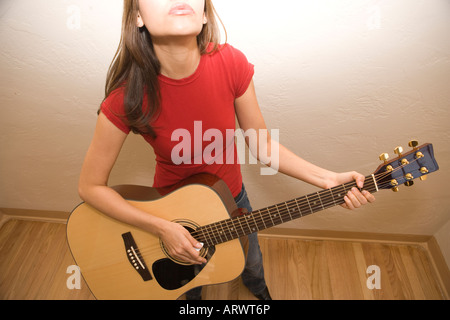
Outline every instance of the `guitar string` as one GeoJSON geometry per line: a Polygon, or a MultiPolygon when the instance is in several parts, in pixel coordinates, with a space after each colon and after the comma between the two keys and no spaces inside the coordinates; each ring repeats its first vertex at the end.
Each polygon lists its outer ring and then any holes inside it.
{"type": "MultiPolygon", "coordinates": [[[[252,212],[248,214],[234,218],[221,221],[201,227],[192,233],[192,237],[208,242],[208,238],[216,240],[211,242],[219,243],[224,242],[222,237],[225,237],[225,241],[229,241],[228,236],[225,232],[225,229],[229,229],[228,233],[234,239],[241,236],[267,228],[265,221],[270,225],[269,217],[273,223],[274,218],[277,222],[272,224],[272,226],[286,222],[326,209],[345,203],[342,197],[335,199],[335,194],[346,192],[357,185],[355,181],[338,186],[333,189],[324,190],[302,197],[306,199],[299,202],[300,198],[295,199],[252,212]],[[312,206],[308,196],[314,197],[312,206]],[[323,197],[323,193],[329,193],[330,195],[323,197]],[[256,230],[250,227],[250,224],[256,227],[256,230]],[[240,234],[238,230],[240,228],[244,234],[240,234]],[[231,223],[231,231],[229,228],[231,223]],[[293,219],[292,215],[296,216],[293,219]],[[278,206],[282,207],[280,210],[278,206]],[[249,222],[248,220],[254,220],[249,222]],[[266,211],[266,213],[261,212],[266,211]]],[[[413,163],[409,163],[398,167],[392,171],[373,175],[377,179],[382,179],[397,171],[402,170],[407,166],[413,163]]],[[[377,185],[380,190],[390,186],[390,181],[378,183],[377,185]]],[[[368,176],[369,187],[373,188],[372,192],[376,191],[375,181],[371,180],[372,176],[368,176]]],[[[419,159],[414,159],[414,163],[419,159]]]]}
{"type": "MultiPolygon", "coordinates": [[[[270,211],[270,207],[250,213],[246,215],[231,219],[226,220],[202,227],[191,235],[199,241],[213,245],[228,241],[284,223],[321,211],[344,203],[343,197],[341,201],[333,201],[333,203],[325,203],[318,205],[317,204],[312,208],[304,202],[300,204],[298,201],[293,205],[292,201],[287,202],[283,209],[278,209],[275,213],[270,211]]],[[[386,186],[390,185],[386,182],[386,186]]]]}
{"type": "MultiPolygon", "coordinates": [[[[339,204],[343,204],[343,201],[335,201],[334,198],[332,203],[324,203],[320,205],[315,205],[314,209],[311,208],[305,205],[305,201],[302,205],[296,205],[300,202],[293,203],[294,201],[288,201],[282,210],[278,209],[275,213],[268,208],[251,213],[245,216],[239,217],[234,220],[230,219],[212,225],[206,226],[206,233],[204,228],[198,234],[199,236],[203,235],[205,239],[209,237],[213,243],[219,243],[224,242],[222,237],[225,237],[225,241],[230,240],[227,234],[222,231],[217,236],[217,232],[226,222],[225,229],[230,227],[230,223],[233,229],[234,235],[230,230],[229,233],[231,239],[265,229],[269,223],[269,228],[270,227],[302,217],[324,209],[327,209],[339,204]],[[268,216],[273,223],[272,224],[267,220],[268,216]],[[256,228],[257,229],[251,228],[249,222],[256,228]],[[216,232],[214,232],[213,226],[215,226],[216,232]],[[239,227],[235,222],[236,220],[239,224],[239,227]],[[261,212],[266,211],[266,214],[261,212]]],[[[386,183],[387,187],[390,184],[386,183]]]]}

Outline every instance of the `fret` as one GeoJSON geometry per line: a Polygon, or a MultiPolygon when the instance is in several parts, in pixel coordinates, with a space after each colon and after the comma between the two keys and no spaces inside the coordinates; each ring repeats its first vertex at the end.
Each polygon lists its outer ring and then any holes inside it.
{"type": "Polygon", "coordinates": [[[294,220],[293,219],[291,213],[291,208],[286,204],[288,203],[284,202],[284,205],[287,209],[288,215],[289,213],[290,221],[294,220]]]}
{"type": "Polygon", "coordinates": [[[272,226],[275,226],[276,225],[273,220],[270,212],[268,208],[264,209],[268,212],[268,215],[272,222],[272,226]]]}
{"type": "Polygon", "coordinates": [[[240,220],[240,217],[238,217],[232,220],[237,220],[239,223],[239,225],[242,231],[242,234],[238,237],[240,237],[246,234],[245,230],[244,229],[240,220]]]}
{"type": "Polygon", "coordinates": [[[258,225],[258,224],[255,218],[255,214],[252,213],[252,214],[247,215],[253,219],[254,227],[252,230],[254,232],[258,232],[260,231],[258,225]]]}
{"type": "Polygon", "coordinates": [[[213,226],[215,227],[216,231],[216,233],[220,239],[220,243],[226,242],[224,240],[223,242],[222,236],[222,232],[223,231],[219,230],[218,225],[220,223],[214,223],[213,226]]]}
{"type": "Polygon", "coordinates": [[[282,215],[281,215],[277,205],[275,205],[275,207],[277,211],[279,217],[281,221],[281,223],[285,223],[284,222],[282,218],[282,215]]]}
{"type": "Polygon", "coordinates": [[[201,242],[206,242],[206,238],[204,234],[204,231],[205,227],[201,227],[194,231],[198,234],[198,237],[195,239],[201,242]]]}
{"type": "Polygon", "coordinates": [[[308,202],[310,206],[312,214],[313,213],[322,210],[320,207],[320,204],[318,204],[319,199],[318,198],[318,194],[316,193],[314,194],[310,194],[312,195],[307,196],[308,202]]]}
{"type": "Polygon", "coordinates": [[[293,200],[295,201],[297,207],[300,214],[300,217],[304,216],[303,215],[301,211],[301,209],[299,205],[297,200],[299,200],[297,198],[293,200]]]}
{"type": "Polygon", "coordinates": [[[287,205],[287,209],[290,217],[290,221],[294,220],[301,217],[301,213],[299,211],[297,206],[294,205],[296,204],[290,204],[292,205],[287,205]]]}
{"type": "Polygon", "coordinates": [[[321,199],[320,194],[318,191],[317,193],[316,193],[319,200],[321,204],[322,208],[322,209],[326,209],[325,208],[321,199]]]}
{"type": "MultiPolygon", "coordinates": [[[[230,239],[234,239],[234,237],[229,227],[229,220],[224,220],[226,221],[222,221],[222,227],[224,230],[224,232],[228,231],[230,238],[230,239]]],[[[227,237],[228,239],[228,236],[227,237]]]]}
{"type": "Polygon", "coordinates": [[[216,236],[217,234],[218,233],[213,230],[214,224],[212,224],[210,225],[211,233],[211,234],[213,238],[214,243],[218,243],[218,240],[216,236]]]}
{"type": "Polygon", "coordinates": [[[305,199],[306,199],[311,212],[311,213],[315,213],[314,212],[312,208],[307,195],[306,194],[305,199]]]}
{"type": "Polygon", "coordinates": [[[251,214],[248,214],[244,216],[245,219],[248,227],[249,229],[249,234],[256,232],[256,224],[255,226],[254,221],[250,221],[254,219],[253,218],[251,214]]]}
{"type": "Polygon", "coordinates": [[[234,219],[230,219],[228,220],[231,224],[231,228],[228,224],[228,223],[227,221],[227,226],[230,231],[230,236],[231,234],[232,239],[238,238],[240,237],[238,232],[237,231],[237,230],[234,223],[234,219]],[[236,235],[235,237],[233,234],[234,232],[236,235]]]}
{"type": "Polygon", "coordinates": [[[227,236],[224,228],[223,227],[223,222],[224,221],[220,222],[219,223],[221,227],[221,232],[220,230],[221,234],[223,234],[225,236],[226,240],[227,241],[231,240],[227,238],[229,237],[227,236]]]}
{"type": "Polygon", "coordinates": [[[264,226],[264,229],[267,229],[267,227],[265,223],[264,219],[260,210],[259,209],[258,213],[262,222],[264,226]]]}
{"type": "Polygon", "coordinates": [[[345,193],[342,197],[345,197],[348,191],[347,190],[345,187],[345,185],[342,185],[343,188],[345,193]]]}
{"type": "Polygon", "coordinates": [[[216,243],[220,243],[222,242],[218,239],[219,235],[217,227],[215,224],[211,224],[210,227],[211,225],[211,233],[214,239],[214,242],[216,243]],[[214,226],[216,230],[214,232],[214,226]]]}
{"type": "Polygon", "coordinates": [[[329,191],[331,195],[331,197],[335,206],[337,205],[336,201],[334,197],[334,195],[332,189],[329,189],[329,191]]]}
{"type": "MultiPolygon", "coordinates": [[[[249,224],[247,215],[243,215],[245,216],[242,216],[246,223],[248,227],[249,232],[253,229],[249,226],[251,225],[249,224]]],[[[250,233],[245,233],[248,234],[250,233]]]]}
{"type": "MultiPolygon", "coordinates": [[[[212,243],[210,244],[215,243],[211,240],[213,239],[210,237],[210,232],[208,230],[208,226],[209,225],[205,226],[207,238],[206,236],[205,239],[207,243],[212,243]]],[[[205,233],[202,234],[205,235],[205,233]]]]}
{"type": "MultiPolygon", "coordinates": [[[[269,210],[272,220],[273,222],[274,220],[274,225],[278,225],[282,223],[282,220],[279,214],[277,213],[279,212],[272,212],[270,208],[269,210]]],[[[273,209],[275,207],[276,209],[276,206],[272,206],[273,207],[269,207],[273,209]]]]}

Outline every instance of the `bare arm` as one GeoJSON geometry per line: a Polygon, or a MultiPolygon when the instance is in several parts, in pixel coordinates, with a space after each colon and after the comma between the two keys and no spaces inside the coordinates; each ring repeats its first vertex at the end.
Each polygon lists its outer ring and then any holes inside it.
{"type": "Polygon", "coordinates": [[[175,223],[170,222],[140,210],[131,205],[115,191],[107,186],[110,173],[116,161],[122,147],[126,139],[127,135],[117,128],[102,114],[100,114],[97,123],[94,135],[83,164],[79,182],[79,193],[81,198],[86,202],[105,214],[125,223],[135,226],[162,238],[170,253],[179,258],[185,261],[193,263],[201,263],[205,262],[194,248],[200,246],[190,235],[185,228],[175,223]]]}
{"type": "MultiPolygon", "coordinates": [[[[321,188],[326,189],[355,180],[360,188],[363,188],[364,176],[356,172],[336,173],[319,167],[301,158],[280,144],[278,144],[279,155],[270,155],[271,145],[278,142],[273,140],[267,133],[267,141],[259,141],[258,135],[258,147],[265,143],[265,148],[268,152],[268,158],[272,161],[278,162],[267,164],[273,166],[283,173],[321,188]]],[[[237,117],[241,127],[245,132],[249,129],[262,130],[268,130],[258,104],[253,81],[244,95],[236,100],[235,105],[237,117]]],[[[344,207],[350,209],[358,208],[362,205],[375,200],[374,196],[366,191],[361,192],[355,188],[346,195],[344,207]]],[[[251,150],[254,156],[261,160],[259,156],[259,150],[251,150]]],[[[268,159],[263,159],[265,163],[268,159]]]]}

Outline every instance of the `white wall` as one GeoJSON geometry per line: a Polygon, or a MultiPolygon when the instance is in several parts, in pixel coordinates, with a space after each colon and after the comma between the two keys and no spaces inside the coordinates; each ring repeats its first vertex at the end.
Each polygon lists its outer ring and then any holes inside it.
{"type": "MultiPolygon", "coordinates": [[[[450,149],[449,111],[450,93],[450,2],[446,0],[343,0],[339,1],[325,0],[216,0],[215,5],[227,28],[229,42],[243,51],[256,67],[255,81],[260,104],[269,127],[280,130],[280,141],[303,157],[317,164],[336,171],[356,170],[366,174],[372,173],[379,164],[378,155],[382,152],[393,154],[392,149],[401,143],[405,148],[411,138],[433,143],[441,170],[424,182],[417,182],[413,188],[402,188],[399,194],[384,191],[377,194],[378,202],[354,213],[337,208],[290,223],[286,227],[317,229],[438,235],[441,243],[448,239],[448,231],[438,232],[450,219],[450,195],[448,190],[450,149]]],[[[79,201],[76,187],[81,164],[94,129],[97,108],[102,99],[106,72],[116,49],[120,34],[122,0],[1,0],[0,5],[0,188],[0,207],[45,210],[70,211],[79,201]]],[[[265,177],[259,176],[259,167],[247,165],[242,170],[255,209],[315,191],[313,187],[280,175],[265,177]]],[[[112,175],[111,183],[152,184],[154,154],[139,137],[130,137],[112,175]]]]}

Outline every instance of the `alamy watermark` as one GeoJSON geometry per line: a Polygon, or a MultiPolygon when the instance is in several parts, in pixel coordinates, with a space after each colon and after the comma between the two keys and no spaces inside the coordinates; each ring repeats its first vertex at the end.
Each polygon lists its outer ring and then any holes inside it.
{"type": "Polygon", "coordinates": [[[81,272],[79,267],[75,265],[70,265],[66,270],[66,274],[71,274],[66,281],[66,285],[69,290],[80,290],[81,288],[81,272]]]}
{"type": "Polygon", "coordinates": [[[377,289],[377,290],[381,289],[381,271],[379,266],[375,265],[372,265],[367,268],[366,272],[367,274],[371,274],[368,278],[366,282],[366,285],[368,289],[372,290],[377,289]]]}
{"type": "Polygon", "coordinates": [[[81,8],[77,5],[69,5],[66,10],[68,16],[66,22],[66,27],[70,30],[80,30],[81,28],[81,8]]]}
{"type": "Polygon", "coordinates": [[[248,164],[256,164],[260,162],[267,166],[260,169],[261,175],[273,175],[277,173],[279,168],[279,129],[268,130],[264,129],[259,130],[251,129],[245,131],[241,129],[228,129],[224,132],[218,129],[210,129],[203,131],[203,121],[195,121],[193,135],[188,129],[177,129],[171,134],[171,142],[180,142],[172,149],[171,156],[171,160],[175,165],[188,164],[237,164],[246,164],[246,140],[250,151],[248,158],[248,164]],[[237,156],[235,153],[235,143],[236,144],[237,156]]]}

